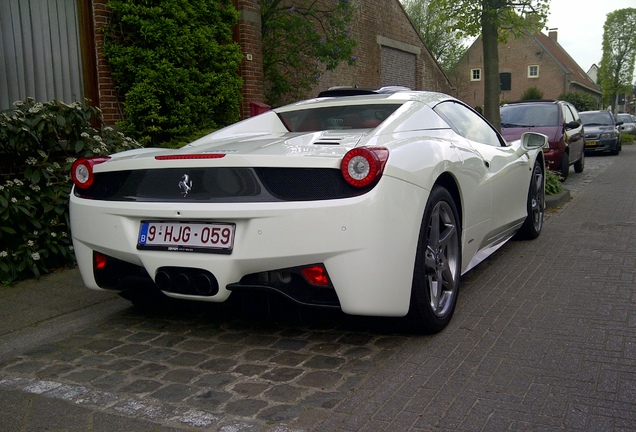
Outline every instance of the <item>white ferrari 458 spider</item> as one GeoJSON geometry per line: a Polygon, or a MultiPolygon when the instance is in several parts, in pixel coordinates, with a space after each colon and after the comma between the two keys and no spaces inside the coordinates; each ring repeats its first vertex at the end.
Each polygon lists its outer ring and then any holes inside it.
{"type": "Polygon", "coordinates": [[[256,291],[277,293],[300,304],[341,309],[345,314],[402,317],[416,332],[440,332],[450,321],[457,301],[460,277],[515,235],[531,239],[541,234],[544,211],[544,135],[528,133],[510,144],[474,110],[448,95],[397,88],[385,88],[374,91],[331,89],[316,98],[268,111],[210,134],[178,150],[144,148],[102,157],[77,160],[72,169],[74,185],[70,202],[71,228],[77,261],[85,284],[92,289],[134,291],[137,278],[147,279],[168,297],[221,303],[238,291],[245,297],[256,291]]]}

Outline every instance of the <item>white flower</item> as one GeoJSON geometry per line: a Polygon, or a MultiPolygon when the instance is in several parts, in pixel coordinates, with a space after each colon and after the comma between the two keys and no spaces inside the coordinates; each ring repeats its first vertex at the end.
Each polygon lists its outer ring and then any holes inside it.
{"type": "Polygon", "coordinates": [[[29,195],[28,197],[27,195],[25,198],[25,201],[29,201],[30,199],[29,195]]]}
{"type": "Polygon", "coordinates": [[[33,231],[33,234],[37,236],[38,235],[38,231],[33,231]]]}
{"type": "Polygon", "coordinates": [[[69,246],[69,250],[72,251],[74,250],[73,246],[69,246]]]}
{"type": "Polygon", "coordinates": [[[35,252],[36,253],[31,254],[32,259],[35,261],[36,261],[40,260],[40,256],[39,253],[35,252]]]}
{"type": "Polygon", "coordinates": [[[52,238],[53,237],[57,237],[57,234],[54,232],[50,234],[52,238]]]}
{"type": "Polygon", "coordinates": [[[3,258],[8,256],[8,252],[6,251],[0,251],[0,258],[3,258]]]}
{"type": "Polygon", "coordinates": [[[82,132],[80,136],[83,138],[88,138],[91,136],[86,132],[82,132]]]}
{"type": "Polygon", "coordinates": [[[34,245],[34,241],[30,240],[27,242],[27,244],[29,247],[33,247],[34,245]]]}
{"type": "Polygon", "coordinates": [[[36,192],[40,191],[40,187],[39,186],[35,184],[31,184],[30,186],[32,190],[36,192]]]}
{"type": "Polygon", "coordinates": [[[5,184],[8,186],[14,186],[14,184],[11,180],[7,180],[5,184]]]}
{"type": "Polygon", "coordinates": [[[18,179],[15,179],[14,182],[15,185],[18,186],[23,186],[24,184],[23,182],[18,179]]]}
{"type": "Polygon", "coordinates": [[[30,157],[26,159],[26,163],[29,165],[35,165],[37,163],[37,159],[33,157],[30,157]]]}
{"type": "Polygon", "coordinates": [[[71,164],[75,162],[76,158],[70,157],[69,156],[66,160],[67,163],[71,163],[71,164]]]}
{"type": "Polygon", "coordinates": [[[18,200],[14,197],[12,197],[11,200],[11,202],[15,204],[15,202],[16,204],[18,200]]]}
{"type": "Polygon", "coordinates": [[[62,234],[62,238],[63,236],[64,238],[68,237],[68,233],[66,232],[62,232],[61,236],[62,234]]]}
{"type": "Polygon", "coordinates": [[[60,163],[55,162],[54,161],[53,166],[55,169],[59,169],[61,168],[59,164],[60,163]]]}
{"type": "Polygon", "coordinates": [[[45,158],[47,157],[46,153],[41,150],[38,150],[38,154],[42,157],[45,158]]]}
{"type": "Polygon", "coordinates": [[[4,190],[4,186],[0,185],[0,191],[4,190]]]}

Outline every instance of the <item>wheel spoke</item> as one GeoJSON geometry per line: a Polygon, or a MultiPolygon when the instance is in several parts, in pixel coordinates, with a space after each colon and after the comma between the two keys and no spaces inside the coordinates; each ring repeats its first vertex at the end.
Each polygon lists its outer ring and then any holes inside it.
{"type": "Polygon", "coordinates": [[[458,232],[454,216],[447,203],[439,202],[432,210],[428,228],[428,240],[424,258],[426,270],[431,310],[440,317],[447,313],[456,291],[457,283],[457,255],[459,251],[457,244],[458,232]]]}
{"type": "Polygon", "coordinates": [[[534,178],[535,180],[531,198],[532,202],[532,215],[535,228],[539,228],[542,222],[543,206],[544,197],[543,188],[544,178],[543,174],[540,169],[536,168],[534,178]]]}

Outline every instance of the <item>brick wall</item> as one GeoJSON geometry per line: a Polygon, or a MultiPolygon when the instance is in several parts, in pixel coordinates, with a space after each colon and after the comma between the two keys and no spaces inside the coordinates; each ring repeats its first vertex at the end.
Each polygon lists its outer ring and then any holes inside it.
{"type": "Polygon", "coordinates": [[[254,102],[259,103],[263,102],[264,97],[263,86],[261,18],[260,8],[256,0],[238,0],[235,5],[239,13],[239,21],[234,33],[234,38],[239,44],[243,57],[239,72],[243,80],[242,95],[243,99],[241,109],[241,114],[242,118],[250,117],[250,104],[254,102]]]}
{"type": "Polygon", "coordinates": [[[384,85],[404,85],[401,79],[391,78],[395,74],[400,74],[405,68],[409,68],[408,74],[412,74],[415,82],[414,89],[431,90],[452,93],[451,83],[441,70],[423,43],[398,0],[353,0],[355,8],[353,23],[351,30],[358,43],[353,55],[357,58],[355,66],[341,65],[334,71],[325,71],[317,87],[312,93],[334,86],[341,85],[364,87],[378,87],[384,85]],[[393,63],[389,65],[382,63],[382,47],[402,52],[386,56],[386,60],[393,63]]]}
{"type": "MultiPolygon", "coordinates": [[[[239,44],[244,57],[240,67],[240,73],[243,78],[242,94],[243,98],[241,113],[244,118],[250,115],[250,102],[263,102],[263,86],[260,21],[260,9],[256,0],[238,0],[235,4],[240,14],[239,22],[234,31],[234,38],[239,44]]],[[[98,99],[95,104],[101,108],[103,117],[105,123],[111,125],[122,119],[123,113],[114,86],[108,64],[103,56],[103,28],[108,24],[109,12],[107,5],[108,0],[92,0],[92,14],[94,22],[95,58],[96,66],[98,99]]]]}
{"type": "Polygon", "coordinates": [[[106,5],[108,0],[92,0],[93,10],[94,29],[95,51],[95,57],[97,78],[98,94],[99,99],[97,105],[102,109],[102,116],[105,124],[112,125],[122,119],[122,112],[113,83],[110,70],[108,64],[103,56],[103,31],[108,22],[109,16],[109,11],[106,5]]]}
{"type": "MultiPolygon", "coordinates": [[[[319,85],[306,96],[314,96],[317,91],[336,85],[347,85],[363,87],[376,87],[384,85],[408,85],[414,88],[453,93],[451,83],[441,70],[424,45],[398,0],[354,0],[355,14],[351,30],[358,43],[353,54],[357,57],[356,66],[341,65],[334,71],[323,71],[319,85]],[[391,56],[386,56],[383,64],[382,48],[386,52],[398,50],[391,56]]],[[[235,0],[235,6],[239,12],[239,22],[234,31],[234,38],[239,44],[244,57],[239,70],[243,79],[241,115],[249,118],[251,102],[263,102],[262,43],[260,21],[260,9],[256,0],[235,0]]],[[[108,124],[113,124],[122,118],[122,110],[115,91],[107,62],[103,59],[103,28],[108,22],[107,0],[92,0],[93,10],[97,82],[99,99],[98,104],[102,110],[104,121],[108,124]]]]}

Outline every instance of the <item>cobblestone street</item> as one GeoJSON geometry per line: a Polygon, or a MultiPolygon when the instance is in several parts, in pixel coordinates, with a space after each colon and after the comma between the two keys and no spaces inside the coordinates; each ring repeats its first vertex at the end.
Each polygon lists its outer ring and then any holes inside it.
{"type": "Polygon", "coordinates": [[[339,313],[300,309],[277,302],[244,315],[241,305],[177,305],[170,309],[139,311],[117,296],[87,291],[74,269],[0,289],[0,405],[0,431],[162,431],[195,430],[231,432],[434,431],[519,431],[523,430],[614,431],[636,429],[636,249],[636,191],[636,146],[624,146],[621,155],[587,157],[585,173],[571,174],[564,184],[573,198],[560,208],[549,210],[542,235],[533,242],[511,242],[463,278],[456,314],[448,328],[436,336],[413,336],[402,331],[396,320],[349,317],[339,313]]]}

